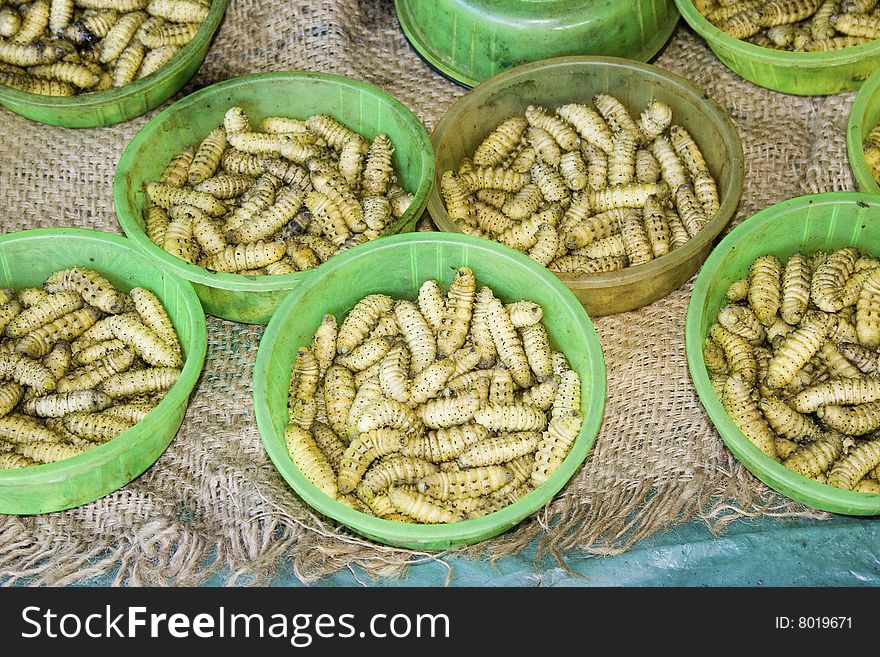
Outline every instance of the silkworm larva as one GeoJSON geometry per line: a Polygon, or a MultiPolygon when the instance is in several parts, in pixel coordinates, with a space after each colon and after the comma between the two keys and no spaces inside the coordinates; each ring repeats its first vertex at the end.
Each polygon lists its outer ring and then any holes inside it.
{"type": "Polygon", "coordinates": [[[12,37],[13,42],[24,45],[34,42],[39,36],[43,34],[49,24],[50,12],[50,4],[45,0],[36,0],[29,5],[21,23],[20,27],[12,37]]]}
{"type": "Polygon", "coordinates": [[[596,191],[590,191],[586,194],[590,200],[590,204],[595,211],[600,213],[619,208],[642,208],[648,197],[653,196],[664,198],[668,197],[669,189],[665,182],[659,183],[637,183],[608,188],[596,191]]]}
{"type": "Polygon", "coordinates": [[[838,404],[853,405],[880,400],[880,379],[872,378],[862,378],[858,379],[846,378],[832,378],[807,388],[788,401],[798,412],[807,413],[816,411],[820,406],[830,404],[838,404]]]}
{"type": "Polygon", "coordinates": [[[771,428],[783,438],[800,442],[804,440],[813,438],[821,433],[819,428],[811,418],[797,412],[780,399],[772,397],[764,397],[759,400],[759,406],[771,428]]]}
{"type": "Polygon", "coordinates": [[[208,14],[210,6],[195,0],[151,0],[146,7],[146,12],[153,16],[157,16],[176,23],[200,23],[204,21],[208,14]]]}
{"type": "Polygon", "coordinates": [[[554,416],[543,435],[536,452],[535,457],[534,469],[531,475],[531,483],[536,486],[540,485],[554,473],[562,463],[569,452],[580,431],[582,420],[578,415],[554,416]]]}
{"type": "Polygon", "coordinates": [[[611,130],[603,117],[592,108],[584,104],[571,103],[560,107],[555,110],[559,116],[572,125],[583,140],[593,145],[608,154],[613,148],[613,135],[611,130]]]}
{"type": "Polygon", "coordinates": [[[856,492],[871,494],[880,494],[880,482],[875,481],[865,478],[858,482],[852,490],[856,492]]]}
{"type": "MultiPolygon", "coordinates": [[[[173,210],[175,206],[184,205],[193,206],[213,217],[223,216],[227,211],[226,206],[210,194],[189,189],[175,188],[155,182],[148,182],[145,189],[151,200],[158,205],[168,210],[173,210]]],[[[195,159],[193,165],[197,164],[195,159]]]]}
{"type": "Polygon", "coordinates": [[[55,393],[44,396],[31,398],[22,405],[21,409],[23,413],[40,417],[62,417],[70,413],[79,411],[90,412],[95,412],[103,410],[112,404],[112,399],[96,390],[82,390],[70,392],[55,393]]]}
{"type": "Polygon", "coordinates": [[[79,336],[98,320],[100,314],[95,308],[85,307],[68,313],[32,331],[15,341],[15,352],[34,358],[42,357],[49,353],[53,345],[59,341],[70,341],[79,336]]]}
{"type": "Polygon", "coordinates": [[[347,422],[351,407],[356,395],[356,391],[353,374],[346,368],[340,365],[330,365],[326,371],[324,382],[324,388],[325,404],[328,421],[335,434],[343,438],[348,437],[347,422]]]}
{"type": "Polygon", "coordinates": [[[495,465],[505,463],[533,452],[537,449],[541,438],[537,432],[521,432],[490,437],[467,448],[457,459],[460,466],[467,468],[495,465]]]}
{"type": "Polygon", "coordinates": [[[836,15],[831,17],[830,21],[836,30],[846,36],[867,38],[873,40],[880,38],[880,18],[850,13],[836,15]]]}
{"type": "Polygon", "coordinates": [[[204,267],[211,270],[223,272],[241,272],[260,268],[282,259],[287,252],[286,245],[281,241],[267,242],[260,241],[253,243],[239,244],[235,246],[228,246],[224,250],[207,256],[202,263],[204,267]]]}
{"type": "Polygon", "coordinates": [[[427,367],[437,357],[437,345],[430,327],[416,305],[409,301],[400,300],[394,303],[394,313],[412,356],[411,365],[413,372],[417,374],[427,367]]]}
{"type": "Polygon", "coordinates": [[[818,407],[816,415],[824,425],[843,434],[854,436],[862,436],[877,431],[880,427],[880,402],[869,402],[849,407],[831,404],[818,407]]]}
{"type": "Polygon", "coordinates": [[[200,24],[194,23],[172,23],[162,25],[143,34],[140,38],[141,42],[146,46],[153,49],[171,45],[180,47],[185,45],[190,42],[200,29],[200,24]]]}
{"type": "Polygon", "coordinates": [[[108,378],[101,384],[100,389],[106,394],[114,398],[134,397],[139,395],[160,392],[170,389],[176,382],[180,374],[180,370],[176,368],[155,367],[156,368],[118,373],[108,378]]]}
{"type": "Polygon", "coordinates": [[[552,353],[549,342],[549,336],[542,324],[533,324],[519,329],[522,340],[522,345],[529,364],[539,383],[545,381],[553,374],[552,353]]]}
{"type": "Polygon", "coordinates": [[[414,484],[419,480],[438,472],[438,467],[433,463],[419,458],[397,454],[383,458],[369,468],[363,476],[362,482],[364,487],[372,493],[376,494],[392,486],[410,484],[414,484]]]}
{"type": "Polygon", "coordinates": [[[581,190],[587,186],[589,174],[586,164],[581,155],[576,149],[565,153],[561,155],[559,163],[559,169],[568,186],[572,190],[581,190]]]}
{"type": "Polygon", "coordinates": [[[382,428],[389,428],[401,431],[405,433],[416,433],[422,429],[422,422],[418,415],[408,406],[390,399],[373,400],[368,407],[360,414],[355,423],[356,428],[359,433],[365,433],[382,428]]]}
{"type": "Polygon", "coordinates": [[[649,143],[661,135],[671,125],[673,114],[671,107],[665,103],[659,100],[653,100],[640,115],[639,125],[642,133],[649,143]]]}
{"type": "MultiPolygon", "coordinates": [[[[38,463],[51,463],[65,460],[86,452],[91,449],[91,445],[73,445],[68,443],[58,442],[34,442],[36,443],[21,444],[16,447],[17,452],[24,457],[38,463]]],[[[56,436],[56,440],[61,438],[56,436]]]]}
{"type": "Polygon", "coordinates": [[[797,329],[784,338],[781,345],[776,350],[768,365],[767,384],[774,388],[783,388],[791,382],[795,374],[799,370],[819,351],[826,339],[830,326],[830,320],[826,315],[818,313],[808,319],[797,329]]]}
{"type": "Polygon", "coordinates": [[[5,39],[13,36],[21,28],[21,16],[15,8],[11,7],[2,7],[0,10],[0,37],[5,39]]]}
{"type": "Polygon", "coordinates": [[[79,293],[72,291],[62,291],[55,294],[49,294],[38,302],[32,305],[13,318],[6,328],[6,336],[13,338],[20,337],[82,307],[83,301],[79,293]]]}
{"type": "Polygon", "coordinates": [[[846,490],[852,490],[861,479],[880,464],[880,440],[871,440],[863,442],[853,449],[846,455],[839,458],[828,473],[828,484],[846,490]]]}
{"type": "Polygon", "coordinates": [[[748,341],[724,328],[719,324],[714,324],[709,332],[709,337],[722,348],[731,373],[736,375],[750,385],[756,381],[757,367],[753,348],[748,341]]]}
{"type": "Polygon", "coordinates": [[[475,414],[480,406],[480,400],[472,393],[465,393],[456,397],[442,398],[429,401],[420,407],[421,417],[426,426],[433,429],[438,429],[466,423],[473,419],[475,414]]]}
{"type": "Polygon", "coordinates": [[[842,342],[837,345],[842,355],[861,371],[866,374],[875,374],[878,370],[880,363],[877,352],[862,346],[856,343],[846,342],[842,342]]]}
{"type": "Polygon", "coordinates": [[[599,112],[613,132],[623,132],[631,134],[637,140],[641,140],[642,136],[641,131],[623,104],[616,98],[608,94],[600,93],[593,96],[593,101],[599,112]]]}
{"type": "Polygon", "coordinates": [[[72,433],[91,441],[98,442],[105,442],[114,438],[132,427],[133,423],[125,419],[91,412],[72,412],[65,415],[62,421],[65,428],[72,433]]]}
{"type": "Polygon", "coordinates": [[[24,391],[24,387],[18,383],[12,382],[4,382],[0,384],[0,418],[4,417],[11,413],[22,398],[24,391]]]}
{"type": "Polygon", "coordinates": [[[54,293],[67,290],[79,293],[88,304],[108,313],[119,313],[123,311],[124,297],[118,293],[108,280],[96,272],[85,268],[72,268],[56,272],[49,276],[44,285],[47,292],[54,293]]]}
{"type": "Polygon", "coordinates": [[[738,376],[729,376],[724,387],[721,401],[727,413],[742,432],[756,447],[775,460],[777,456],[774,435],[752,397],[753,387],[738,376]]]}
{"type": "Polygon", "coordinates": [[[156,406],[157,402],[144,401],[140,402],[132,402],[112,405],[100,413],[103,416],[117,418],[134,424],[144,419],[156,406]]]}
{"type": "Polygon", "coordinates": [[[554,373],[550,378],[543,382],[539,383],[524,391],[517,401],[533,406],[542,411],[549,411],[555,399],[560,377],[554,373]]]}
{"type": "Polygon", "coordinates": [[[570,272],[586,274],[620,270],[627,266],[628,262],[625,257],[615,257],[591,258],[580,255],[567,255],[569,256],[558,257],[550,263],[549,268],[553,272],[566,273],[570,272]]]}
{"type": "Polygon", "coordinates": [[[115,60],[120,56],[142,24],[147,18],[147,14],[141,11],[134,11],[122,15],[103,39],[99,58],[101,62],[106,64],[115,60]]]}
{"type": "Polygon", "coordinates": [[[50,64],[60,59],[59,52],[55,49],[42,47],[38,44],[20,44],[11,42],[4,39],[0,39],[0,62],[11,64],[24,67],[45,64],[50,64]]]}
{"type": "Polygon", "coordinates": [[[530,431],[539,431],[545,428],[547,421],[544,413],[533,407],[523,404],[502,405],[498,404],[487,404],[480,407],[474,415],[474,420],[491,431],[515,432],[530,431]]]}
{"type": "Polygon", "coordinates": [[[660,180],[661,172],[659,163],[651,152],[645,149],[638,149],[635,154],[635,165],[634,170],[635,180],[640,183],[656,183],[660,180]]]}
{"type": "Polygon", "coordinates": [[[532,380],[530,365],[521,341],[507,311],[501,301],[493,297],[487,304],[486,323],[491,332],[495,347],[499,357],[511,373],[517,385],[524,388],[528,387],[532,380]]]}
{"type": "Polygon", "coordinates": [[[464,515],[453,507],[431,497],[415,491],[393,485],[388,491],[388,497],[393,507],[401,513],[414,519],[419,522],[431,524],[456,522],[464,519],[464,515]]]}
{"type": "Polygon", "coordinates": [[[856,326],[859,343],[866,347],[880,347],[880,268],[869,270],[864,280],[856,304],[856,326]]]}
{"type": "Polygon", "coordinates": [[[505,120],[494,129],[480,144],[475,151],[473,159],[475,164],[479,166],[497,166],[510,155],[522,137],[528,124],[527,118],[520,116],[515,116],[505,120]]]}
{"type": "Polygon", "coordinates": [[[766,330],[752,310],[748,307],[728,304],[719,310],[717,321],[727,329],[745,339],[751,344],[757,346],[763,344],[766,339],[766,330]]]}
{"type": "Polygon", "coordinates": [[[811,282],[811,301],[824,312],[836,312],[842,309],[844,304],[841,294],[843,286],[853,273],[858,253],[852,246],[837,250],[815,268],[811,282]]]}
{"type": "Polygon", "coordinates": [[[795,325],[799,323],[803,317],[808,305],[810,292],[810,272],[808,266],[807,257],[800,253],[794,253],[786,262],[782,277],[781,298],[779,313],[783,320],[788,324],[795,325]]]}
{"type": "Polygon", "coordinates": [[[340,492],[347,493],[354,490],[373,461],[382,456],[399,452],[408,440],[404,432],[388,428],[377,428],[359,434],[346,448],[339,466],[338,487],[340,492]]]}
{"type": "Polygon", "coordinates": [[[29,443],[52,443],[59,442],[62,437],[52,430],[45,426],[36,419],[25,415],[11,414],[0,418],[0,440],[16,445],[16,448],[29,443]]]}
{"type": "Polygon", "coordinates": [[[512,170],[524,173],[528,171],[537,161],[555,167],[559,167],[563,151],[550,133],[536,126],[531,126],[526,133],[526,141],[529,145],[529,150],[524,149],[511,164],[512,170]]]}
{"type": "Polygon", "coordinates": [[[36,462],[20,454],[12,452],[8,452],[6,453],[0,453],[0,469],[18,469],[28,467],[36,464],[36,462]]]}
{"type": "Polygon", "coordinates": [[[777,257],[770,255],[758,257],[749,268],[749,285],[748,298],[749,304],[761,323],[765,326],[770,326],[775,320],[780,306],[781,296],[781,275],[782,265],[777,257]]]}
{"type": "Polygon", "coordinates": [[[285,430],[285,440],[288,452],[294,464],[305,477],[327,495],[334,499],[338,496],[337,478],[329,462],[310,433],[306,430],[294,424],[288,424],[285,430]]]}
{"type": "Polygon", "coordinates": [[[369,295],[358,301],[345,318],[338,332],[337,343],[337,349],[340,354],[346,354],[361,342],[375,326],[381,315],[391,310],[394,301],[389,296],[382,294],[369,295]]]}
{"type": "Polygon", "coordinates": [[[612,187],[633,183],[635,176],[636,137],[630,132],[617,132],[614,142],[614,147],[608,155],[608,161],[607,184],[612,187]]]}
{"type": "Polygon", "coordinates": [[[435,334],[440,330],[443,317],[445,305],[445,299],[442,291],[437,281],[428,278],[420,287],[417,300],[419,310],[428,323],[435,334]]]}
{"type": "Polygon", "coordinates": [[[598,240],[611,236],[621,231],[627,213],[621,209],[613,209],[586,218],[582,221],[572,224],[563,234],[563,241],[568,249],[579,249],[598,240]]]}
{"type": "Polygon", "coordinates": [[[445,357],[462,347],[468,335],[473,309],[476,290],[476,281],[472,270],[467,267],[462,267],[457,270],[449,289],[443,308],[440,328],[437,332],[436,347],[436,353],[438,357],[445,357]]]}
{"type": "Polygon", "coordinates": [[[361,177],[361,186],[366,195],[382,195],[386,193],[393,169],[392,165],[393,147],[387,135],[379,134],[373,140],[369,147],[363,173],[361,177]]]}
{"type": "Polygon", "coordinates": [[[320,377],[322,378],[332,363],[336,355],[336,346],[338,331],[337,321],[335,316],[331,314],[325,314],[322,318],[321,322],[314,336],[312,346],[312,352],[318,364],[320,377]]]}
{"type": "Polygon", "coordinates": [[[546,130],[555,140],[563,150],[570,151],[578,147],[578,133],[565,121],[560,119],[560,117],[548,112],[542,107],[533,105],[529,105],[525,111],[525,117],[530,125],[546,130]]]}
{"type": "Polygon", "coordinates": [[[631,210],[625,213],[621,231],[621,235],[627,257],[630,265],[642,264],[653,259],[653,252],[652,245],[645,231],[642,219],[642,213],[638,210],[631,210]]]}

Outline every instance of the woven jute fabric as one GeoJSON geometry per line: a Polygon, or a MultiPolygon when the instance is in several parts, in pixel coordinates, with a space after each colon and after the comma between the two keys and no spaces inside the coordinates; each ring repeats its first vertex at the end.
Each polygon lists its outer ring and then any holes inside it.
{"type": "MultiPolygon", "coordinates": [[[[445,557],[388,548],[360,538],[314,512],[297,497],[267,459],[254,422],[250,379],[262,329],[208,318],[208,359],[179,434],[164,455],[141,477],[113,494],[75,509],[40,516],[0,518],[0,583],[68,584],[110,579],[117,584],[196,585],[216,575],[229,584],[266,583],[283,567],[305,582],[357,565],[373,577],[400,577],[414,561],[445,557]]],[[[747,472],[726,449],[699,402],[686,367],[684,329],[691,283],[644,309],[595,321],[607,364],[608,394],[604,423],[591,455],[564,490],[548,505],[511,532],[455,554],[484,560],[518,553],[537,538],[540,555],[553,554],[562,560],[573,551],[598,555],[624,552],[637,540],[698,517],[722,533],[726,522],[747,515],[827,517],[775,494],[747,472]]],[[[333,72],[377,85],[406,103],[430,129],[465,90],[434,72],[409,46],[396,21],[391,0],[233,0],[203,66],[181,95],[214,82],[249,73],[294,69],[333,72]]],[[[732,117],[742,138],[746,164],[745,188],[734,224],[770,204],[801,194],[854,188],[845,153],[845,126],[853,94],[813,99],[788,96],[757,88],[726,69],[690,30],[681,24],[656,63],[704,88],[732,117]]],[[[154,113],[121,125],[91,130],[57,129],[33,123],[0,109],[0,180],[2,232],[49,226],[74,226],[119,232],[112,204],[112,175],[124,146],[154,113]]]]}

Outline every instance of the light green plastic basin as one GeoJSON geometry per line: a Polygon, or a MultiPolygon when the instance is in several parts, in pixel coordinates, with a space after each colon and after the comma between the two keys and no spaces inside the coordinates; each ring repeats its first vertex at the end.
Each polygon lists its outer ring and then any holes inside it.
{"type": "Polygon", "coordinates": [[[690,0],[675,0],[682,17],[706,42],[722,63],[742,77],[760,86],[786,93],[801,95],[827,95],[857,89],[863,82],[880,64],[880,40],[837,51],[822,53],[779,51],[755,45],[735,38],[721,31],[699,13],[690,0]]]}
{"type": "Polygon", "coordinates": [[[880,495],[858,493],[829,486],[804,477],[768,457],[749,441],[728,416],[714,392],[703,359],[704,340],[725,299],[726,290],[732,282],[746,275],[751,264],[758,256],[772,254],[784,260],[797,251],[810,253],[820,250],[829,251],[852,245],[869,254],[880,255],[880,197],[857,193],[825,193],[791,199],[764,209],[742,223],[723,239],[706,261],[697,278],[688,309],[686,324],[686,347],[690,373],[701,401],[724,442],[749,471],[773,489],[795,500],[824,511],[855,515],[880,515],[880,495]]]}
{"type": "Polygon", "coordinates": [[[303,272],[271,276],[252,276],[213,272],[175,257],[151,241],[144,232],[143,211],[147,199],[144,190],[145,182],[157,180],[170,159],[187,144],[196,144],[221,122],[229,106],[242,106],[254,123],[269,115],[303,117],[318,113],[330,114],[352,129],[372,139],[378,132],[387,134],[394,145],[395,169],[400,177],[401,186],[414,193],[414,199],[407,211],[384,232],[388,234],[412,230],[425,207],[433,178],[433,151],[425,128],[412,112],[389,94],[371,85],[336,75],[305,72],[279,72],[240,77],[207,87],[178,101],[156,116],[140,130],[123,152],[114,177],[114,200],[117,217],[123,230],[145,254],[162,267],[191,282],[208,314],[243,323],[265,324],[286,294],[326,265],[303,272]]]}
{"type": "Polygon", "coordinates": [[[138,286],[151,290],[161,299],[179,335],[186,362],[177,382],[154,410],[143,420],[119,436],[84,453],[60,462],[13,470],[0,468],[0,514],[39,514],[73,507],[99,498],[123,486],[141,474],[157,460],[173,439],[184,417],[189,397],[202,370],[206,349],[205,318],[192,287],[184,281],[162,270],[137,251],[130,241],[116,235],[81,229],[42,229],[23,231],[0,236],[0,288],[40,286],[52,272],[71,267],[89,267],[107,277],[118,289],[125,291],[138,286]]]}
{"type": "Polygon", "coordinates": [[[742,148],[736,128],[719,105],[687,80],[654,66],[616,58],[566,57],[528,64],[499,75],[462,96],[445,114],[431,134],[436,156],[435,185],[428,202],[428,209],[438,229],[459,234],[459,229],[449,217],[439,192],[439,180],[445,170],[457,168],[463,157],[471,157],[478,144],[503,120],[514,114],[523,114],[528,105],[537,103],[551,108],[572,102],[590,103],[595,93],[606,92],[614,95],[630,108],[642,108],[655,98],[673,107],[675,123],[684,126],[700,145],[710,170],[717,181],[721,205],[718,212],[697,235],[684,246],[648,263],[613,272],[593,274],[557,274],[581,302],[591,317],[620,313],[643,306],[665,296],[679,287],[691,277],[709,253],[716,238],[734,215],[741,196],[744,166],[742,148]]]}
{"type": "Polygon", "coordinates": [[[438,550],[477,542],[507,531],[553,498],[586,459],[600,427],[605,403],[606,382],[603,355],[592,323],[575,297],[551,273],[530,259],[510,249],[474,237],[433,233],[416,233],[392,237],[367,244],[333,258],[286,298],[264,333],[259,348],[254,375],[254,400],[257,424],[267,453],[286,481],[313,508],[372,540],[403,547],[438,550]],[[516,503],[484,517],[445,525],[425,525],[401,523],[368,516],[329,498],[302,475],[288,455],[283,433],[288,420],[287,402],[292,363],[298,348],[309,343],[324,314],[331,313],[341,319],[364,295],[383,292],[395,297],[414,299],[422,282],[433,277],[448,287],[457,267],[471,266],[479,283],[490,286],[504,302],[530,298],[544,307],[544,323],[554,348],[563,351],[581,378],[584,421],[579,436],[561,467],[542,485],[516,503]]]}
{"type": "Polygon", "coordinates": [[[400,24],[409,41],[426,61],[445,75],[467,86],[472,87],[501,72],[521,64],[551,57],[571,55],[598,55],[622,57],[642,61],[650,60],[669,39],[678,21],[678,12],[671,0],[396,0],[395,7],[400,24]]]}
{"type": "Polygon", "coordinates": [[[210,11],[195,37],[167,64],[154,73],[122,87],[94,93],[63,97],[52,97],[24,92],[0,84],[0,104],[31,120],[47,124],[72,128],[86,128],[110,125],[129,120],[145,113],[161,104],[176,93],[190,80],[206,57],[211,41],[223,18],[229,0],[212,0],[210,11]]]}
{"type": "Polygon", "coordinates": [[[849,116],[847,131],[847,149],[850,166],[858,186],[861,191],[874,194],[880,194],[880,188],[865,160],[863,148],[863,142],[873,128],[880,123],[880,68],[868,78],[857,95],[849,116]]]}

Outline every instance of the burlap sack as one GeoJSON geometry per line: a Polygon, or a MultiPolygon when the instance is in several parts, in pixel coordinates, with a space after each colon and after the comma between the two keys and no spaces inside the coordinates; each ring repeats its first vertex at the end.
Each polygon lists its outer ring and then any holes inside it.
{"type": "MultiPolygon", "coordinates": [[[[217,572],[229,583],[268,582],[283,562],[305,582],[356,564],[373,576],[400,576],[414,559],[443,558],[383,547],[361,539],[308,509],[281,478],[264,453],[253,419],[250,377],[262,329],[208,318],[208,358],[183,426],[170,448],[144,476],[113,494],[73,510],[41,516],[0,518],[0,583],[81,584],[103,575],[120,584],[195,585],[217,572]]],[[[561,558],[574,549],[597,555],[623,552],[644,536],[700,516],[719,532],[728,520],[746,515],[826,517],[771,492],[747,472],[725,448],[700,405],[686,369],[684,323],[690,283],[651,307],[596,321],[608,369],[608,400],[603,428],[587,463],[553,502],[510,533],[458,553],[481,558],[517,553],[536,538],[542,555],[549,551],[561,558]]],[[[382,87],[413,109],[430,129],[464,90],[431,70],[412,50],[398,27],[391,0],[233,0],[204,64],[183,94],[219,80],[261,71],[304,69],[343,74],[382,87]]],[[[845,155],[845,125],[853,94],[814,99],[786,96],[760,89],[729,72],[690,30],[681,25],[656,64],[694,81],[727,110],[739,129],[746,155],[746,184],[736,221],[780,200],[801,194],[854,188],[845,155]]],[[[0,185],[4,200],[0,221],[3,232],[43,226],[77,226],[119,232],[113,210],[111,186],[115,165],[126,143],[155,112],[120,126],[78,131],[46,127],[0,109],[0,185]]]]}

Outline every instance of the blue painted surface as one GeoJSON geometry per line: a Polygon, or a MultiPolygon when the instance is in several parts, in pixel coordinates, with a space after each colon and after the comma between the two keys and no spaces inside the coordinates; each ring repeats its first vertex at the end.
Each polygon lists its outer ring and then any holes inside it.
{"type": "MultiPolygon", "coordinates": [[[[573,552],[566,555],[568,570],[562,567],[551,557],[535,562],[535,545],[517,557],[504,558],[495,564],[459,558],[445,559],[452,569],[451,585],[457,586],[880,586],[880,520],[839,516],[827,521],[763,518],[742,520],[731,523],[721,535],[713,535],[701,521],[684,524],[644,540],[622,555],[601,558],[573,552]]],[[[318,582],[315,586],[444,586],[448,571],[444,564],[428,561],[411,567],[404,578],[373,581],[357,568],[341,571],[318,582]]],[[[288,567],[282,566],[273,586],[303,586],[288,567]]],[[[208,580],[207,585],[222,585],[227,578],[222,572],[208,580]]],[[[98,583],[109,583],[112,577],[98,583]]]]}

